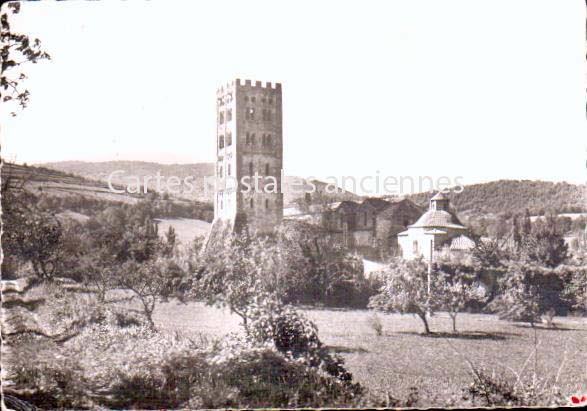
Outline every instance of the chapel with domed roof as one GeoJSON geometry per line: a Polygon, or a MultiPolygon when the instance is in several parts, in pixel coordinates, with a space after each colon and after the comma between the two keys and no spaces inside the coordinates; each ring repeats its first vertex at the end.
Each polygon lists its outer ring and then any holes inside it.
{"type": "Polygon", "coordinates": [[[402,257],[406,259],[413,259],[421,257],[428,261],[434,258],[435,252],[445,249],[449,252],[458,253],[466,252],[475,247],[475,242],[467,236],[468,228],[463,225],[455,213],[450,210],[449,198],[440,191],[430,199],[429,210],[424,213],[414,224],[408,226],[406,230],[397,235],[402,257]]]}

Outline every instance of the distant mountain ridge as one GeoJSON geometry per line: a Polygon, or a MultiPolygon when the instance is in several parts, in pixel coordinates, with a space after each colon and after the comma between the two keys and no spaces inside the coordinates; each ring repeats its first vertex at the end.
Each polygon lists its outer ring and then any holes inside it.
{"type": "MultiPolygon", "coordinates": [[[[551,209],[561,213],[566,212],[587,212],[587,191],[585,185],[525,180],[500,180],[491,182],[465,186],[463,193],[449,193],[451,202],[461,216],[466,218],[493,217],[509,213],[514,214],[521,213],[528,208],[531,214],[536,215],[551,209]]],[[[182,179],[188,176],[193,176],[196,183],[196,191],[190,195],[180,195],[180,198],[212,202],[213,192],[204,193],[203,184],[204,177],[214,175],[214,163],[162,164],[152,162],[132,161],[114,161],[98,162],[66,161],[40,164],[41,166],[73,174],[93,180],[105,181],[111,173],[117,170],[125,170],[124,174],[117,174],[112,180],[114,184],[125,185],[130,184],[133,177],[155,176],[158,171],[164,177],[176,176],[182,179]]],[[[295,181],[303,181],[308,188],[309,182],[298,177],[285,176],[284,204],[289,207],[304,196],[303,190],[292,191],[286,187],[293,185],[295,181]]],[[[363,197],[347,191],[339,194],[330,195],[333,201],[348,200],[361,201],[363,197]]],[[[418,204],[427,207],[431,193],[419,193],[405,196],[418,204]]]]}

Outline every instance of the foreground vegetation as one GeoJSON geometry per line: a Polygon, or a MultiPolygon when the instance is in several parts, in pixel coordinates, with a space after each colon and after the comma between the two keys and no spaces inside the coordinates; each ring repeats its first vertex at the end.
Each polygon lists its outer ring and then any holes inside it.
{"type": "MultiPolygon", "coordinates": [[[[585,358],[584,347],[587,336],[587,325],[583,317],[555,317],[556,328],[549,328],[543,323],[534,329],[527,324],[499,320],[498,315],[462,313],[459,317],[459,334],[452,333],[452,321],[447,313],[441,312],[430,318],[430,326],[436,333],[426,336],[421,334],[422,328],[420,320],[415,317],[397,314],[374,314],[384,330],[380,337],[373,327],[374,313],[368,310],[306,308],[301,311],[317,324],[321,341],[332,351],[340,353],[355,380],[367,389],[370,396],[381,401],[389,396],[406,399],[418,389],[418,407],[449,405],[452,401],[461,407],[467,403],[462,396],[472,399],[468,390],[474,380],[469,361],[477,368],[496,375],[498,382],[516,383],[517,373],[522,375],[519,387],[532,382],[536,363],[536,375],[550,384],[551,392],[560,391],[562,399],[566,401],[570,395],[583,392],[587,381],[584,365],[585,358]],[[534,344],[535,330],[537,335],[537,348],[534,344]],[[536,348],[537,363],[534,354],[536,348]]],[[[179,330],[193,336],[205,335],[209,338],[216,338],[239,329],[239,318],[228,311],[205,306],[202,302],[185,304],[170,302],[162,304],[154,319],[164,331],[179,330]]]]}
{"type": "Polygon", "coordinates": [[[470,258],[443,258],[431,267],[419,260],[408,262],[393,258],[378,275],[366,279],[360,258],[324,236],[318,227],[298,222],[283,222],[270,237],[225,232],[181,246],[172,225],[162,234],[157,224],[159,205],[155,198],[132,205],[111,205],[97,209],[90,218],[74,220],[57,218],[61,204],[31,193],[9,179],[2,184],[4,233],[3,279],[14,279],[4,284],[6,390],[11,401],[25,401],[44,408],[151,408],[266,407],[472,405],[551,405],[563,403],[584,384],[575,362],[567,368],[564,358],[582,356],[575,344],[560,345],[563,337],[580,337],[586,330],[554,316],[586,311],[587,279],[584,254],[570,254],[555,216],[532,223],[527,217],[514,222],[509,244],[493,239],[480,241],[470,258]],[[498,317],[466,315],[466,311],[497,313],[498,317]],[[445,374],[442,384],[433,383],[445,374]]]}

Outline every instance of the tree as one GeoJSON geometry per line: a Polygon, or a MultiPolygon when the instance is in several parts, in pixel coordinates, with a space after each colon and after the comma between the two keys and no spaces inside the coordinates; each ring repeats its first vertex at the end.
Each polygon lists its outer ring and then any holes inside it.
{"type": "Polygon", "coordinates": [[[169,277],[163,261],[159,260],[151,260],[138,263],[134,261],[129,261],[120,266],[120,270],[117,285],[121,288],[131,291],[141,302],[143,312],[150,325],[154,328],[153,315],[156,305],[158,299],[165,296],[169,286],[169,277]]]}
{"type": "Polygon", "coordinates": [[[100,250],[94,250],[94,252],[80,256],[78,262],[80,271],[82,275],[82,281],[86,284],[91,286],[96,292],[99,302],[103,303],[106,299],[106,293],[116,287],[118,278],[117,275],[116,265],[100,250]]]}
{"type": "Polygon", "coordinates": [[[164,246],[165,249],[164,252],[167,256],[171,255],[176,245],[177,238],[176,233],[174,227],[170,225],[166,233],[165,234],[166,239],[166,243],[164,246]]]}
{"type": "Polygon", "coordinates": [[[322,229],[303,223],[291,224],[285,223],[278,228],[275,234],[277,267],[274,271],[278,273],[275,286],[285,302],[306,303],[314,304],[318,303],[331,306],[366,305],[370,290],[370,285],[364,276],[364,271],[362,260],[356,256],[349,254],[348,250],[339,244],[328,239],[322,229]]]}
{"type": "Polygon", "coordinates": [[[472,251],[472,258],[474,262],[484,267],[491,268],[501,267],[507,254],[502,244],[497,239],[487,239],[478,241],[472,251]]]}
{"type": "Polygon", "coordinates": [[[59,220],[49,213],[40,210],[35,206],[35,202],[31,195],[25,191],[24,186],[26,181],[22,180],[14,185],[16,179],[11,176],[7,176],[2,184],[3,231],[2,244],[5,252],[20,259],[24,262],[30,262],[36,276],[41,279],[51,279],[57,270],[61,255],[61,250],[63,229],[59,220]]]}
{"type": "Polygon", "coordinates": [[[583,261],[579,260],[576,264],[564,267],[569,273],[568,281],[565,282],[565,298],[573,309],[583,314],[587,313],[587,261],[583,261]]]}
{"type": "Polygon", "coordinates": [[[246,326],[249,316],[250,304],[261,291],[270,287],[268,282],[272,279],[267,277],[267,282],[263,281],[264,268],[271,265],[271,258],[275,253],[264,238],[251,238],[247,235],[230,234],[225,236],[202,256],[202,264],[194,277],[192,293],[197,298],[203,298],[207,304],[228,307],[230,311],[240,316],[246,326]]]}
{"type": "Polygon", "coordinates": [[[438,280],[438,285],[436,289],[439,296],[439,302],[442,307],[446,309],[452,321],[453,332],[457,333],[456,324],[456,316],[470,303],[476,301],[481,301],[483,298],[483,294],[479,288],[479,284],[476,281],[475,275],[464,272],[457,268],[455,272],[451,274],[441,271],[437,272],[438,280]]]}
{"type": "Polygon", "coordinates": [[[551,214],[544,219],[540,219],[533,224],[529,234],[525,234],[522,244],[522,254],[531,261],[539,263],[548,267],[556,267],[565,261],[568,257],[568,247],[565,242],[562,230],[558,223],[557,218],[551,214]]]}
{"type": "Polygon", "coordinates": [[[500,280],[501,293],[495,303],[502,318],[517,321],[528,321],[532,326],[541,319],[542,315],[547,314],[551,317],[555,314],[557,309],[564,307],[563,293],[565,281],[559,270],[540,266],[535,263],[530,263],[523,261],[513,261],[508,264],[505,275],[500,280]]]}
{"type": "Polygon", "coordinates": [[[362,262],[359,258],[349,255],[347,251],[324,238],[320,229],[313,226],[283,224],[272,236],[251,236],[247,234],[230,234],[220,238],[202,254],[201,266],[193,280],[193,295],[204,299],[208,304],[225,306],[242,318],[245,324],[248,319],[248,308],[253,298],[260,292],[272,293],[283,303],[319,303],[331,305],[343,305],[359,301],[366,293],[369,284],[364,277],[362,262]]]}
{"type": "Polygon", "coordinates": [[[522,232],[524,236],[528,236],[531,233],[532,225],[529,211],[526,207],[522,224],[522,232]]]}
{"type": "Polygon", "coordinates": [[[369,307],[384,312],[398,312],[402,314],[413,314],[417,316],[422,320],[426,334],[431,333],[427,319],[427,313],[432,314],[438,303],[432,292],[437,289],[437,281],[433,274],[430,279],[430,289],[429,286],[428,265],[421,259],[409,261],[399,259],[394,261],[387,267],[383,273],[383,285],[380,290],[380,293],[370,299],[369,307]]]}
{"type": "Polygon", "coordinates": [[[506,220],[504,216],[499,216],[497,219],[493,220],[491,224],[487,228],[487,232],[489,236],[495,239],[500,239],[504,237],[507,233],[508,229],[506,220]]]}
{"type": "Polygon", "coordinates": [[[104,249],[104,253],[114,259],[115,262],[120,264],[130,260],[141,262],[147,261],[157,256],[163,247],[161,240],[158,235],[158,230],[153,218],[149,204],[139,203],[132,208],[126,209],[119,207],[109,207],[86,223],[86,228],[90,234],[88,240],[91,244],[89,249],[104,249]]]}
{"type": "MultiPolygon", "coordinates": [[[[9,15],[19,14],[21,2],[12,2],[7,4],[0,16],[0,41],[2,45],[0,53],[2,63],[0,79],[0,96],[3,102],[16,101],[22,109],[26,108],[29,101],[30,92],[26,89],[22,88],[22,82],[27,78],[26,74],[18,69],[27,62],[34,63],[44,60],[50,60],[50,55],[46,52],[42,50],[40,40],[35,38],[32,41],[27,35],[13,32],[10,25],[9,15]]],[[[10,115],[14,116],[17,114],[13,111],[10,115]]]]}
{"type": "Polygon", "coordinates": [[[516,249],[520,247],[521,241],[521,237],[519,224],[518,217],[514,215],[512,223],[512,236],[514,244],[516,248],[516,249]]]}

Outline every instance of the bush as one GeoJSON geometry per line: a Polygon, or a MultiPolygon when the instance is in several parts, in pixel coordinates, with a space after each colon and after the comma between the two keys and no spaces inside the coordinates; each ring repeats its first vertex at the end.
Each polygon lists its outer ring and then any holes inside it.
{"type": "Polygon", "coordinates": [[[550,406],[563,405],[566,403],[565,398],[561,393],[556,385],[548,380],[539,378],[535,375],[524,380],[513,381],[502,374],[484,369],[473,368],[473,381],[464,391],[463,399],[470,402],[471,406],[476,407],[515,407],[550,406]]]}
{"type": "Polygon", "coordinates": [[[336,355],[331,355],[319,339],[315,324],[291,307],[283,305],[276,300],[261,295],[251,307],[251,321],[246,330],[247,336],[250,340],[262,344],[271,344],[280,352],[311,367],[322,371],[337,379],[347,387],[350,393],[357,394],[361,393],[361,386],[352,383],[352,374],[344,368],[342,358],[336,355]]]}
{"type": "MultiPolygon", "coordinates": [[[[328,368],[322,369],[308,365],[302,356],[297,358],[278,349],[270,343],[264,345],[252,344],[243,339],[233,338],[221,348],[214,360],[216,381],[215,385],[221,384],[230,388],[229,393],[233,402],[231,406],[240,408],[263,407],[302,407],[347,406],[357,399],[357,391],[349,388],[349,384],[333,376],[328,368]]],[[[226,406],[218,403],[218,398],[215,403],[204,404],[197,402],[189,405],[207,408],[211,407],[226,406]]]]}
{"type": "Polygon", "coordinates": [[[377,336],[382,336],[383,334],[383,325],[380,318],[376,315],[373,315],[370,319],[369,324],[373,330],[374,330],[377,336]]]}

